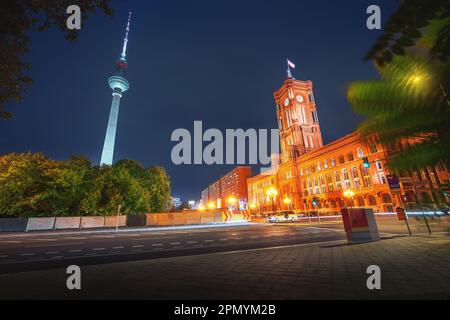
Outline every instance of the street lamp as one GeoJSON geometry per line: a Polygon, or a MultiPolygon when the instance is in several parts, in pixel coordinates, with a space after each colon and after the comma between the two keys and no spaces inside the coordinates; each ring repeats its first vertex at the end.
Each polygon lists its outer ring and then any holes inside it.
{"type": "Polygon", "coordinates": [[[208,209],[215,209],[215,205],[213,201],[212,201],[208,203],[208,209]]]}
{"type": "Polygon", "coordinates": [[[272,208],[272,212],[274,212],[274,200],[278,194],[278,191],[274,188],[272,187],[268,189],[266,193],[267,193],[268,198],[272,199],[271,200],[272,208]]]}
{"type": "Polygon", "coordinates": [[[232,211],[236,210],[235,209],[235,207],[234,207],[237,200],[234,196],[230,196],[227,201],[228,201],[228,202],[232,207],[233,208],[232,211]]]}
{"type": "Polygon", "coordinates": [[[287,195],[283,200],[283,203],[287,206],[290,211],[291,208],[291,204],[292,202],[291,197],[290,199],[287,195]]]}
{"type": "Polygon", "coordinates": [[[199,211],[204,211],[205,209],[206,208],[202,205],[201,204],[198,208],[199,211]]]}
{"type": "MultiPolygon", "coordinates": [[[[346,197],[346,198],[351,200],[353,197],[355,193],[352,190],[348,189],[349,190],[345,190],[343,193],[344,197],[346,197]]],[[[350,201],[350,207],[352,207],[352,203],[350,201]]]]}

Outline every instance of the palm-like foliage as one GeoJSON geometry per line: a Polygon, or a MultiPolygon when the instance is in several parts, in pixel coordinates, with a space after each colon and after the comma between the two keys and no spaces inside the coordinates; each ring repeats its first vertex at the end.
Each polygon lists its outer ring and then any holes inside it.
{"type": "Polygon", "coordinates": [[[450,106],[448,100],[448,93],[450,74],[450,65],[447,59],[435,59],[431,53],[444,28],[448,27],[449,19],[430,21],[428,28],[422,29],[423,35],[408,51],[401,55],[394,55],[388,63],[375,64],[380,75],[380,80],[354,82],[350,86],[348,92],[348,99],[355,111],[366,116],[366,120],[359,126],[359,130],[363,137],[376,136],[381,143],[399,145],[399,142],[414,138],[415,143],[407,145],[390,157],[388,164],[393,170],[400,171],[420,168],[450,159],[450,106]]]}

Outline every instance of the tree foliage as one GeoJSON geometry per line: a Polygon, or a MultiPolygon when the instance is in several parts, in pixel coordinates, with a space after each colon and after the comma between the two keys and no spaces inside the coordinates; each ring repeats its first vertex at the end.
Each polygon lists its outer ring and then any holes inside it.
{"type": "MultiPolygon", "coordinates": [[[[435,4],[434,10],[435,14],[415,25],[420,33],[412,44],[406,40],[402,42],[407,49],[396,52],[389,53],[389,58],[380,62],[378,52],[388,52],[393,47],[383,46],[377,43],[368,56],[373,58],[381,79],[377,80],[353,82],[350,86],[348,92],[348,99],[355,111],[366,116],[366,120],[359,126],[359,130],[363,137],[376,136],[383,144],[401,146],[389,159],[388,164],[394,171],[402,171],[420,168],[450,159],[450,107],[448,97],[448,92],[450,77],[450,63],[448,59],[448,39],[442,39],[442,35],[449,26],[450,20],[442,8],[440,1],[431,1],[427,4],[435,4]],[[441,52],[438,59],[436,55],[437,51],[441,52]],[[415,143],[403,143],[411,140],[415,143]],[[442,18],[429,20],[436,17],[442,18]]],[[[411,4],[415,1],[405,1],[387,23],[385,34],[392,38],[394,34],[399,37],[407,28],[399,30],[393,27],[403,21],[408,24],[410,20],[407,16],[411,4]]]]}
{"type": "Polygon", "coordinates": [[[428,51],[431,59],[444,61],[448,59],[448,54],[450,50],[450,26],[447,22],[450,15],[450,5],[448,0],[402,0],[398,9],[389,19],[384,28],[384,32],[377,40],[368,53],[366,59],[374,60],[380,67],[389,62],[397,55],[404,55],[412,47],[420,48],[419,40],[423,38],[425,28],[429,27],[430,21],[435,20],[447,21],[443,24],[431,32],[434,36],[428,51]]]}
{"type": "Polygon", "coordinates": [[[89,160],[82,156],[73,156],[67,161],[54,161],[40,153],[27,153],[17,154],[13,153],[0,157],[0,214],[15,216],[49,216],[94,215],[111,215],[116,213],[119,203],[122,208],[122,213],[139,212],[158,212],[168,209],[170,201],[170,183],[168,175],[163,168],[159,167],[144,168],[137,162],[130,160],[122,160],[111,166],[93,166],[89,160]]]}
{"type": "Polygon", "coordinates": [[[0,45],[0,118],[8,119],[12,117],[11,113],[5,110],[5,103],[12,100],[21,100],[26,92],[27,88],[32,81],[32,77],[29,75],[30,65],[24,61],[24,56],[28,51],[30,40],[30,31],[42,31],[52,27],[60,29],[64,34],[66,39],[73,42],[77,37],[77,30],[70,30],[66,28],[66,21],[67,17],[66,12],[67,7],[73,4],[77,4],[80,8],[83,22],[91,14],[99,10],[112,17],[113,11],[109,6],[109,0],[80,0],[76,1],[66,0],[2,0],[0,3],[0,45]]]}

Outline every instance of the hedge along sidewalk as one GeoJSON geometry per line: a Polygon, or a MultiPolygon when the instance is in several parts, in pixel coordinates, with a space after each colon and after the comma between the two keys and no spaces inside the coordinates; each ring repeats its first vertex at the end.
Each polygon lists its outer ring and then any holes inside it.
{"type": "MultiPolygon", "coordinates": [[[[232,223],[222,223],[203,225],[189,225],[166,227],[122,227],[117,231],[118,233],[135,232],[155,232],[169,230],[197,229],[206,228],[215,228],[237,226],[260,225],[265,225],[263,224],[248,222],[234,222],[232,223]]],[[[37,231],[31,232],[13,232],[9,233],[9,232],[0,233],[0,238],[28,237],[37,236],[35,235],[43,236],[60,235],[83,234],[106,233],[116,233],[115,228],[108,227],[108,228],[97,229],[93,230],[66,230],[68,231],[61,230],[46,232],[37,231]]]]}

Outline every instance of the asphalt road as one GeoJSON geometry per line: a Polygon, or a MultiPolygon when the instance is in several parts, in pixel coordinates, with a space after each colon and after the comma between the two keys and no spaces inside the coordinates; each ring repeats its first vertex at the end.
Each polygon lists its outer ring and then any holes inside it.
{"type": "Polygon", "coordinates": [[[181,256],[262,248],[340,240],[346,239],[343,231],[338,225],[334,228],[311,227],[307,226],[280,224],[275,225],[265,224],[247,224],[249,225],[189,229],[116,232],[56,234],[43,233],[23,234],[19,236],[0,236],[0,273],[11,273],[35,270],[66,267],[72,263],[81,266],[86,265],[181,256]]]}

